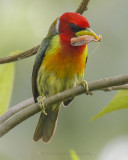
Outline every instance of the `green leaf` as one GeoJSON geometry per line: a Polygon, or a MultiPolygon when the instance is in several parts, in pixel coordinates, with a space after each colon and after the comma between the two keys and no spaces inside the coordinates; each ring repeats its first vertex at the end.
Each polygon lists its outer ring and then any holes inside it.
{"type": "MultiPolygon", "coordinates": [[[[13,85],[14,76],[15,68],[14,63],[10,63],[6,64],[0,65],[0,115],[1,115],[5,112],[7,111],[9,104],[11,96],[13,85]]],[[[17,51],[11,52],[10,55],[13,55],[21,53],[21,51],[19,50],[17,51]]]]}
{"type": "Polygon", "coordinates": [[[108,105],[96,115],[92,118],[91,119],[90,121],[92,121],[106,114],[117,110],[124,109],[128,109],[128,90],[120,90],[114,97],[108,105]]]}
{"type": "MultiPolygon", "coordinates": [[[[12,90],[13,86],[13,82],[14,78],[15,67],[14,63],[8,63],[6,64],[0,65],[0,115],[1,115],[5,112],[7,111],[10,101],[12,90]]],[[[21,50],[17,50],[19,51],[14,51],[9,54],[12,55],[18,54],[22,52],[21,50]]]]}
{"type": "Polygon", "coordinates": [[[1,65],[0,68],[0,115],[2,115],[8,108],[8,107],[10,100],[12,89],[13,85],[14,73],[14,63],[8,63],[10,64],[1,65]]]}
{"type": "Polygon", "coordinates": [[[74,150],[70,150],[70,155],[72,159],[73,160],[80,160],[75,151],[74,150]]]}

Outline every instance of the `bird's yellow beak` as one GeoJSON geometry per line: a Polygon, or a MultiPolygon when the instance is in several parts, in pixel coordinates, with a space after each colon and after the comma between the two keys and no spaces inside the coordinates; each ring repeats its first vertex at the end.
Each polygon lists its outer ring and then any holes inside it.
{"type": "Polygon", "coordinates": [[[75,33],[76,35],[76,37],[85,36],[86,35],[93,36],[96,41],[101,42],[101,38],[96,35],[90,28],[85,29],[87,30],[82,30],[75,33]]]}

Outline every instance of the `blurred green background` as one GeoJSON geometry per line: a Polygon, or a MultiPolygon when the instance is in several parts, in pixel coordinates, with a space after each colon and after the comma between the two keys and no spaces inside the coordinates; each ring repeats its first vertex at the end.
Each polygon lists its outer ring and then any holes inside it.
{"type": "MultiPolygon", "coordinates": [[[[36,115],[23,122],[0,139],[0,160],[71,160],[69,153],[70,149],[74,149],[82,160],[114,160],[114,158],[120,160],[128,160],[128,128],[127,124],[128,118],[128,110],[123,110],[114,112],[98,119],[93,122],[89,122],[89,119],[106,106],[115,94],[115,91],[109,92],[95,91],[93,96],[81,95],[74,100],[70,107],[62,108],[59,117],[57,128],[55,134],[49,144],[45,144],[40,141],[36,143],[32,140],[33,133],[39,116],[39,114],[36,115]]],[[[128,36],[128,0],[106,0],[90,0],[88,7],[88,11],[84,13],[84,16],[88,18],[91,27],[97,34],[101,34],[103,37],[103,41],[99,46],[95,53],[91,56],[89,56],[86,71],[85,78],[87,81],[91,81],[106,77],[124,74],[127,74],[128,66],[127,36],[128,36]]],[[[43,38],[46,34],[50,25],[56,17],[67,11],[75,11],[81,0],[62,0],[64,1],[56,0],[26,0],[0,0],[0,57],[7,56],[12,51],[20,50],[24,51],[40,43],[43,38]]],[[[31,74],[35,56],[16,62],[16,71],[13,90],[10,107],[32,96],[31,85],[31,74]]],[[[96,48],[98,44],[92,43],[89,46],[89,54],[96,48]]]]}

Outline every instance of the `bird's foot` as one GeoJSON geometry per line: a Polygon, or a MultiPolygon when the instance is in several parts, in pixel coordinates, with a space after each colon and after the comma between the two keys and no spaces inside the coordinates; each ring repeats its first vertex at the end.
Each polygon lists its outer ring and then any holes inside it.
{"type": "Polygon", "coordinates": [[[48,115],[47,114],[45,110],[44,101],[46,97],[45,96],[43,97],[44,96],[39,96],[38,98],[37,96],[38,106],[39,106],[41,110],[44,115],[48,115]]]}
{"type": "Polygon", "coordinates": [[[89,90],[88,84],[87,81],[84,80],[79,84],[84,87],[86,92],[86,95],[92,95],[94,94],[90,91],[89,90]]]}

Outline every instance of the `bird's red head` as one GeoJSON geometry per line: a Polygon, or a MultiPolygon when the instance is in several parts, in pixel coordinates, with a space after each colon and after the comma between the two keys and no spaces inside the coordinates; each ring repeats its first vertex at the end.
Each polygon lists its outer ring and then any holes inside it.
{"type": "Polygon", "coordinates": [[[81,15],[77,13],[69,12],[67,12],[63,14],[54,22],[54,29],[51,30],[56,32],[53,32],[56,34],[57,32],[60,36],[60,39],[63,44],[63,45],[76,46],[80,46],[85,45],[90,42],[93,41],[100,41],[100,39],[90,28],[90,27],[89,23],[87,19],[81,15]],[[76,37],[78,42],[74,44],[73,42],[72,44],[72,38],[76,37]],[[86,41],[85,41],[84,37],[87,37],[86,41]]]}
{"type": "Polygon", "coordinates": [[[83,30],[84,30],[89,27],[89,23],[87,19],[81,15],[77,13],[67,12],[65,13],[59,18],[57,24],[59,34],[60,33],[64,33],[68,36],[74,36],[76,32],[83,30]]]}

